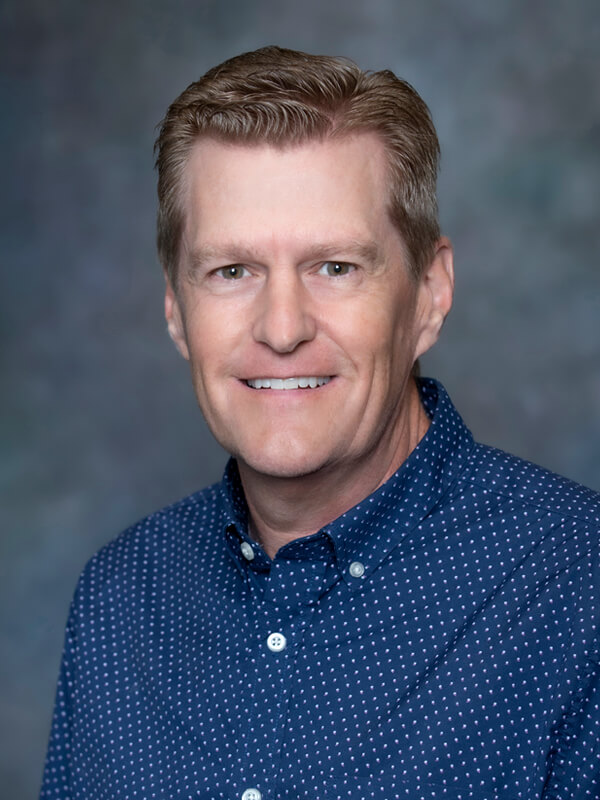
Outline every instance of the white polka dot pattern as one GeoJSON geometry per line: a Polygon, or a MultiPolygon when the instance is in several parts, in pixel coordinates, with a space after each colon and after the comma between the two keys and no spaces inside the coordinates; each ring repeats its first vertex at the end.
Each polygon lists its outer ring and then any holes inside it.
{"type": "Polygon", "coordinates": [[[289,800],[316,799],[496,800],[600,798],[599,496],[523,461],[474,443],[439,383],[422,380],[421,393],[432,423],[427,435],[398,472],[377,491],[320,532],[284,546],[272,562],[247,533],[247,510],[233,461],[221,483],[148,517],[102,550],[85,569],[72,604],[42,793],[43,800],[172,800],[180,798],[289,800]]]}

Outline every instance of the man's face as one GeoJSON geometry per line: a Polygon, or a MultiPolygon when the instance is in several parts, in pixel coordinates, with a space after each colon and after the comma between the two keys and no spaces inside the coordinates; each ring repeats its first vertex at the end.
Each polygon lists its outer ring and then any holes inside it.
{"type": "Polygon", "coordinates": [[[386,161],[383,146],[374,134],[361,134],[354,137],[285,147],[230,145],[204,139],[197,144],[189,160],[184,191],[186,213],[177,293],[167,286],[166,311],[171,335],[190,364],[198,402],[215,437],[245,467],[270,476],[297,477],[325,470],[357,471],[390,454],[407,424],[409,376],[414,360],[433,343],[440,325],[431,321],[431,292],[425,279],[419,284],[410,277],[400,235],[392,225],[386,207],[386,161]]]}

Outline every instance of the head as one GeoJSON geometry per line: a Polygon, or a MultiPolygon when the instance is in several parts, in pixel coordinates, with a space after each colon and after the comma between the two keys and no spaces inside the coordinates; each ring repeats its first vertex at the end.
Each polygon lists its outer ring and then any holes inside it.
{"type": "Polygon", "coordinates": [[[247,491],[250,474],[285,480],[328,475],[347,486],[373,486],[398,465],[410,449],[422,412],[411,374],[415,360],[435,342],[452,300],[452,257],[449,242],[438,234],[435,193],[438,144],[427,108],[412,88],[389,72],[366,74],[348,61],[268,48],[227,61],[190,86],[170,107],[158,138],[159,200],[159,250],[167,277],[165,309],[169,332],[180,352],[189,361],[198,402],[215,437],[237,460],[247,491]]]}
{"type": "Polygon", "coordinates": [[[335,139],[358,133],[375,133],[382,141],[387,157],[388,179],[388,212],[404,243],[408,268],[417,280],[432,258],[440,233],[437,215],[436,182],[439,154],[438,139],[427,107],[413,88],[390,71],[366,72],[349,60],[308,54],[276,47],[266,47],[233,58],[212,69],[191,85],[171,104],[162,123],[156,147],[159,178],[158,249],[162,265],[172,285],[177,285],[181,237],[185,214],[182,199],[186,167],[194,145],[203,138],[224,142],[252,145],[268,144],[284,148],[315,140],[335,139]]]}

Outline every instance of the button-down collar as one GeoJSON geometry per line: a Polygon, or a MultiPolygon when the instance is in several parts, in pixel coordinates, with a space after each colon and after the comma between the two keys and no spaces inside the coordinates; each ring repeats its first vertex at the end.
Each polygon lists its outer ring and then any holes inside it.
{"type": "MultiPolygon", "coordinates": [[[[368,577],[395,547],[399,546],[434,507],[461,471],[473,447],[473,439],[440,384],[429,379],[419,381],[422,402],[431,421],[429,429],[419,444],[393,476],[373,493],[320,531],[287,544],[276,554],[279,559],[305,559],[311,562],[327,560],[329,556],[327,540],[332,543],[338,572],[354,590],[360,588],[361,579],[368,577]],[[358,567],[349,568],[358,563],[364,569],[358,574],[358,567]]],[[[261,573],[269,570],[272,563],[258,543],[252,541],[248,534],[248,511],[236,463],[232,458],[228,464],[222,486],[223,525],[231,556],[240,570],[261,573]],[[242,543],[252,548],[255,557],[249,561],[241,551],[242,543]]]]}

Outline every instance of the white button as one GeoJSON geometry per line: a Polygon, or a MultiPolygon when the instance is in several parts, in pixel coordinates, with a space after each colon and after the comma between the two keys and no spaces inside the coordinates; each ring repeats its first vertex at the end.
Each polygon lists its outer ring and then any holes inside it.
{"type": "Polygon", "coordinates": [[[241,800],[261,800],[262,796],[261,792],[255,788],[247,788],[241,796],[241,800]]]}
{"type": "Polygon", "coordinates": [[[352,577],[359,578],[363,575],[365,571],[365,567],[360,561],[355,561],[350,564],[349,569],[350,574],[352,577]]]}
{"type": "Polygon", "coordinates": [[[267,645],[269,649],[273,652],[279,652],[285,649],[287,643],[286,639],[284,635],[280,633],[271,633],[267,640],[267,645]]]}
{"type": "Polygon", "coordinates": [[[255,555],[254,551],[252,547],[248,542],[245,541],[241,543],[240,547],[242,554],[248,561],[252,561],[254,559],[255,555]]]}

